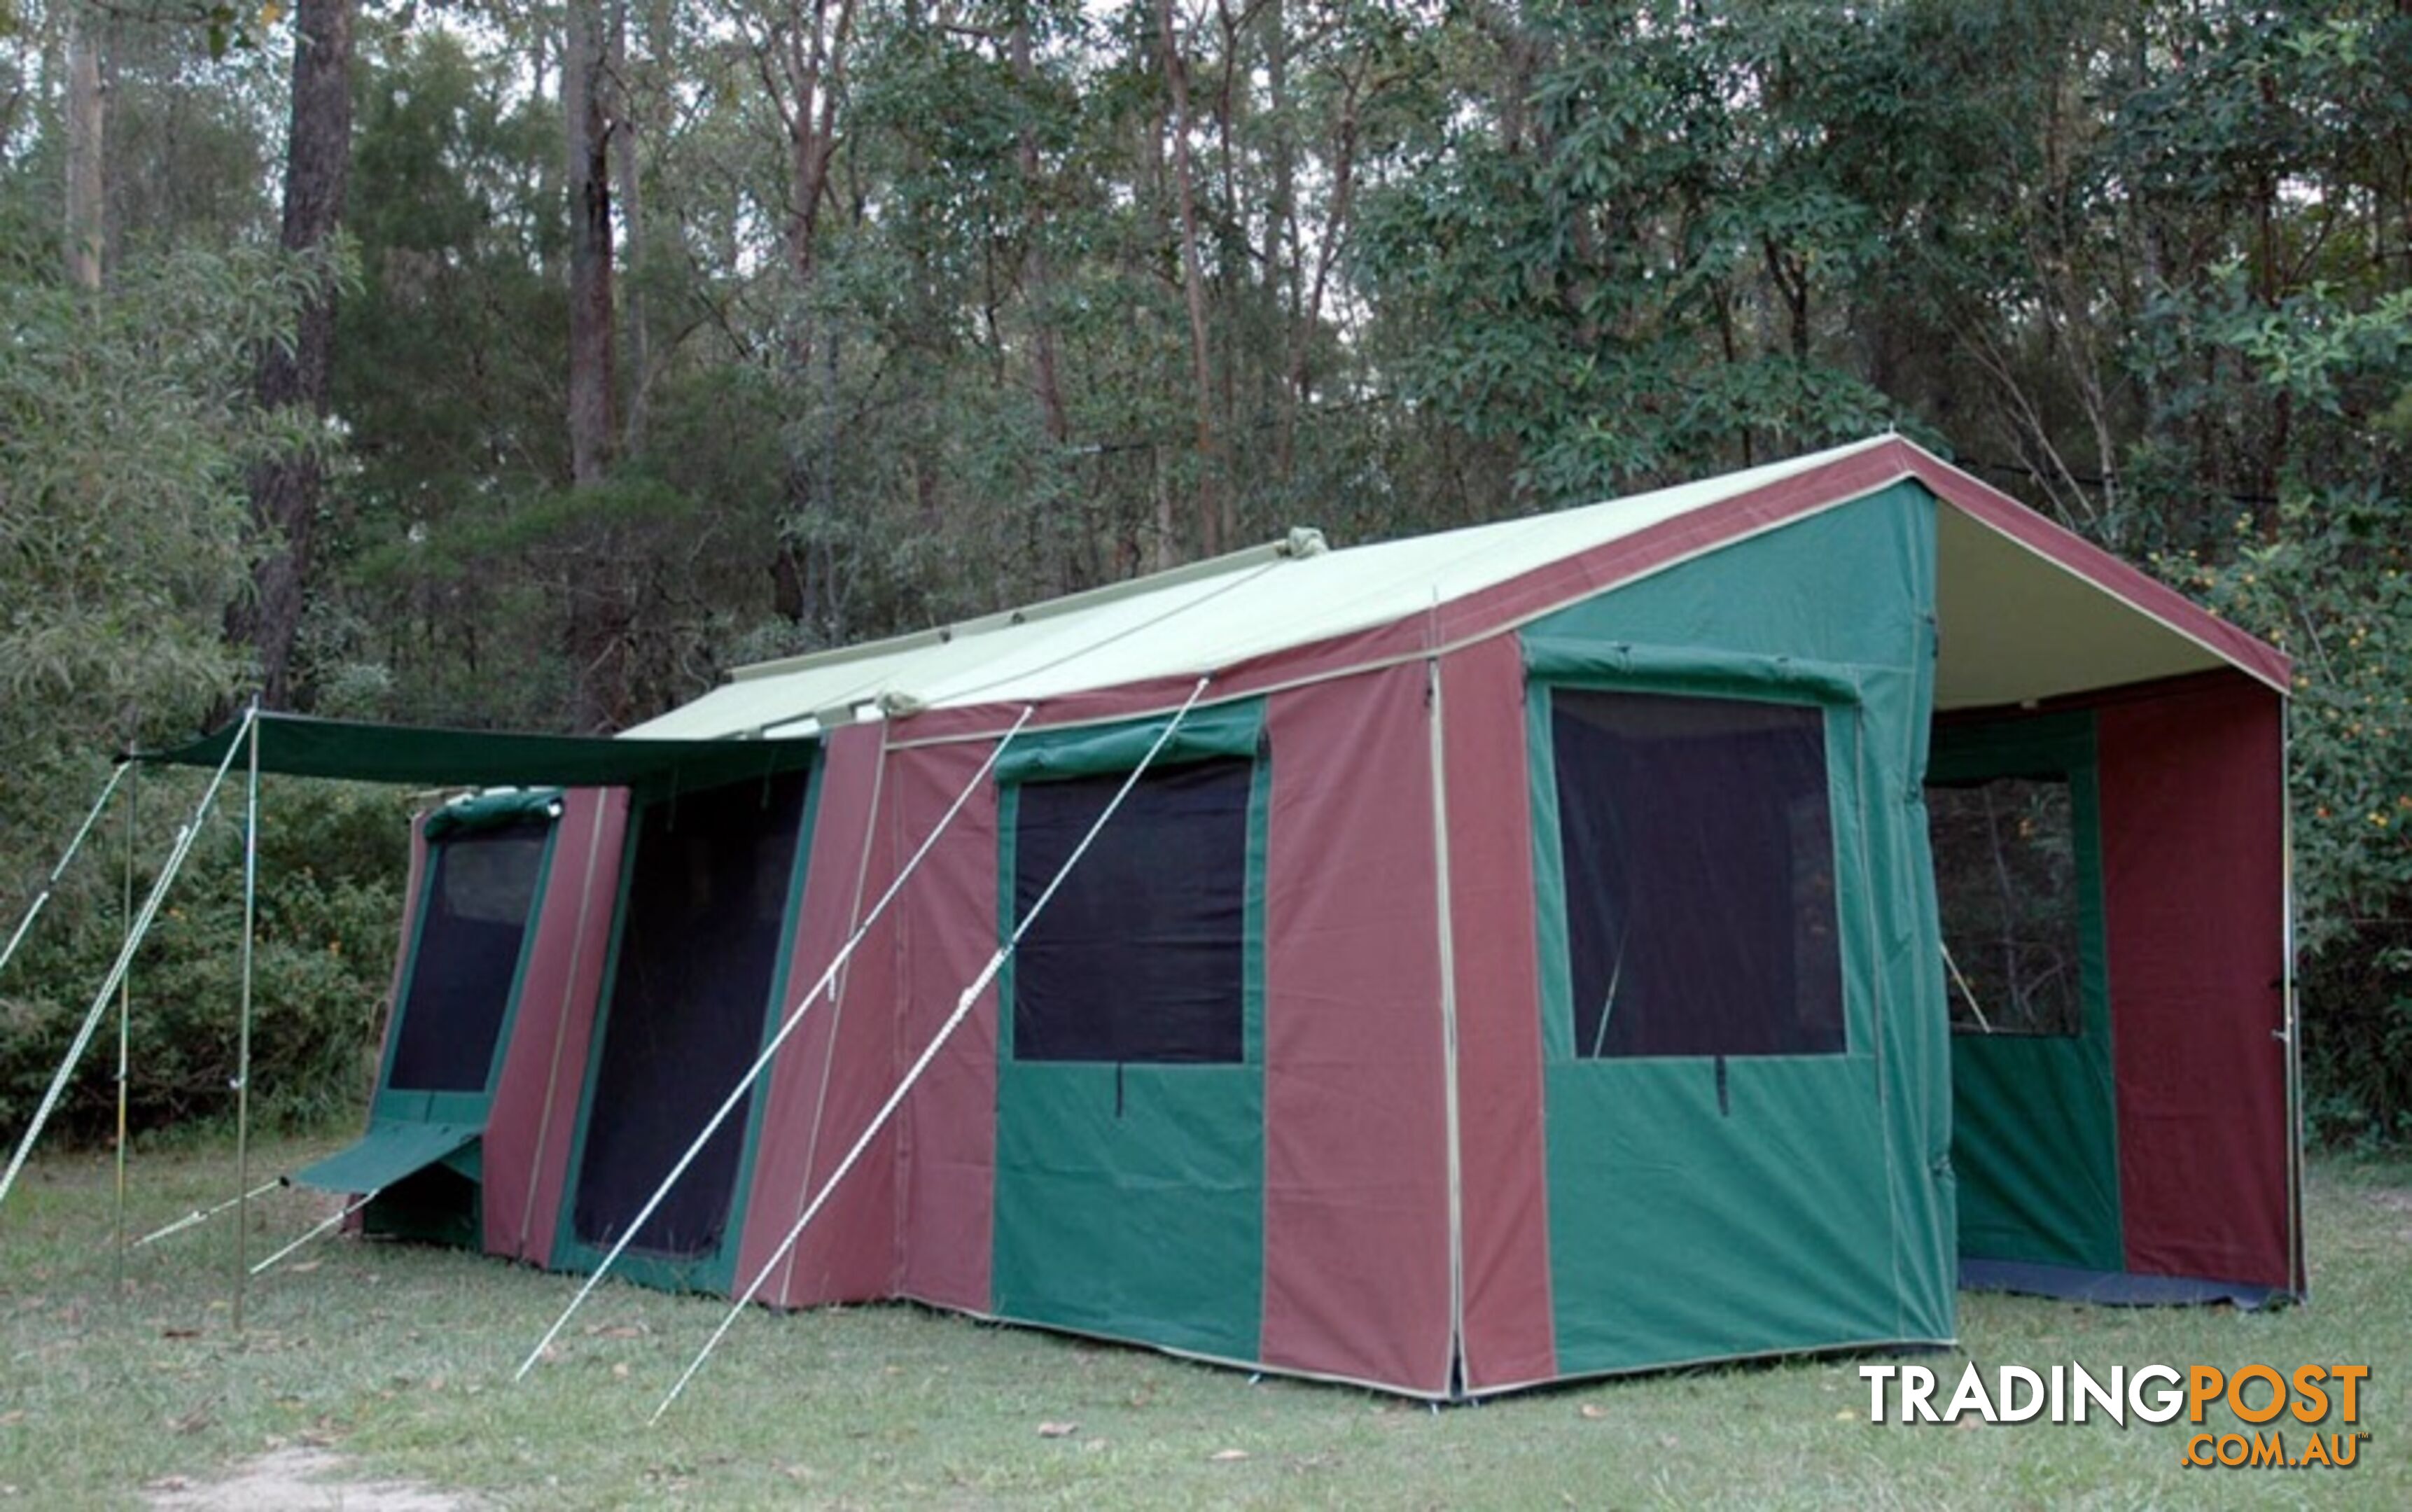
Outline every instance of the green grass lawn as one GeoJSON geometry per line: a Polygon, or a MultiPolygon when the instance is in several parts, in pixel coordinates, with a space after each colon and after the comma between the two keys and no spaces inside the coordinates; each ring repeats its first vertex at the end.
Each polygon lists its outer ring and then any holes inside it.
{"type": "MultiPolygon", "coordinates": [[[[331,1446],[360,1476],[403,1477],[500,1505],[1026,1504],[1495,1506],[1778,1504],[1865,1506],[2412,1505],[2412,1453],[2402,1384],[2412,1375],[2412,1163],[2316,1162],[2307,1196],[2314,1304],[2258,1315],[2224,1309],[2110,1310],[1987,1295],[1963,1298],[1962,1337],[1985,1366],[2367,1363],[2361,1464],[2338,1471],[2184,1469],[2187,1425],[1872,1426],[1856,1359],[1812,1359],[1591,1384],[1442,1411],[1344,1387],[1292,1383],[902,1307],[745,1316],[660,1428],[645,1426],[654,1403],[720,1316],[720,1304],[608,1285],[574,1319],[556,1358],[517,1387],[510,1372],[573,1292],[575,1282],[463,1254],[342,1239],[318,1242],[250,1285],[243,1333],[229,1327],[231,1229],[224,1220],[135,1253],[115,1299],[108,1159],[79,1155],[36,1163],[0,1214],[0,1487],[45,1506],[126,1504],[162,1476],[205,1479],[281,1444],[331,1446]]],[[[203,1150],[139,1160],[129,1221],[136,1235],[232,1191],[231,1154],[203,1150]]],[[[320,1199],[279,1192],[256,1207],[251,1255],[260,1256],[327,1211],[320,1199]]],[[[290,1144],[257,1153],[259,1169],[288,1169],[317,1148],[290,1144]]],[[[1919,1360],[1956,1381],[1962,1356],[1919,1360]]]]}

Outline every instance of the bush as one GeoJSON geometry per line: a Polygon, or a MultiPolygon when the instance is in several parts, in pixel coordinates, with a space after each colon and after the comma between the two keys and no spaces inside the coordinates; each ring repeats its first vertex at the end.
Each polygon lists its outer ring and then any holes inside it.
{"type": "MultiPolygon", "coordinates": [[[[359,1115],[370,1085],[394,959],[407,858],[405,807],[391,792],[326,783],[264,783],[252,1028],[252,1111],[264,1123],[313,1123],[359,1115]]],[[[230,1119],[239,1051],[243,852],[239,785],[228,785],[133,964],[127,1094],[132,1126],[146,1131],[230,1119]]],[[[121,946],[123,869],[114,824],[96,831],[71,880],[0,983],[0,1126],[20,1130],[30,1118],[121,946]]],[[[51,1137],[70,1140],[106,1138],[115,1123],[115,1007],[55,1113],[51,1137]]],[[[139,905],[199,790],[197,780],[145,777],[135,888],[139,905]]]]}

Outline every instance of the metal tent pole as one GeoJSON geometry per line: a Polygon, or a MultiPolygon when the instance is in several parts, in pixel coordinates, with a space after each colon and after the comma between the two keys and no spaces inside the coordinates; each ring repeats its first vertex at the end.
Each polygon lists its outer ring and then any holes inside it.
{"type": "MultiPolygon", "coordinates": [[[[128,1110],[130,1051],[130,969],[119,985],[114,1194],[114,1283],[116,1297],[123,1300],[125,1281],[128,1110]]],[[[128,785],[124,830],[124,873],[122,906],[125,928],[130,937],[135,918],[134,879],[139,812],[139,776],[128,785]]]]}
{"type": "Polygon", "coordinates": [[[235,1225],[234,1282],[230,1322],[237,1334],[243,1330],[247,1261],[248,1171],[248,1108],[257,911],[260,764],[258,702],[255,696],[248,720],[248,765],[243,861],[243,936],[241,946],[241,981],[236,1079],[238,1201],[235,1225]]]}
{"type": "Polygon", "coordinates": [[[0,1182],[0,1203],[4,1203],[42,1128],[46,1125],[121,982],[168,892],[198,838],[201,823],[227,776],[240,743],[231,742],[189,820],[181,829],[169,855],[136,918],[135,925],[87,1012],[83,1021],[0,1182]]]}
{"type": "Polygon", "coordinates": [[[816,983],[785,1018],[781,1025],[590,1275],[566,1307],[522,1362],[513,1379],[522,1381],[627,1248],[717,1130],[747,1094],[820,995],[830,988],[868,932],[987,776],[1006,748],[1032,716],[1034,710],[1027,705],[871,911],[856,928],[816,983]]]}
{"type": "Polygon", "coordinates": [[[872,1119],[771,1256],[764,1262],[702,1347],[654,1410],[650,1422],[659,1423],[773,1271],[799,1241],[802,1235],[970,1012],[975,1004],[1014,953],[1022,940],[1210,684],[1211,677],[1202,677],[1016,927],[961,995],[948,1018],[872,1119]]]}
{"type": "Polygon", "coordinates": [[[129,758],[119,762],[102,791],[11,934],[5,948],[0,948],[0,970],[5,970],[53,894],[56,885],[81,848],[103,810],[133,764],[129,758]]]}

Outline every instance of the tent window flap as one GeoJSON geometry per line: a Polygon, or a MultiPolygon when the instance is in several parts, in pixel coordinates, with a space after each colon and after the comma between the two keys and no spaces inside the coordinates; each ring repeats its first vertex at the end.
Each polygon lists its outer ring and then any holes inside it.
{"type": "MultiPolygon", "coordinates": [[[[1025,935],[1014,962],[1012,1046],[1018,1061],[1232,1064],[1244,1060],[1243,990],[1247,833],[1252,762],[1226,756],[1145,774],[1025,935]]],[[[1019,790],[1014,837],[1014,918],[1025,917],[1124,782],[1122,775],[1023,784],[1019,790]]]]}
{"type": "Polygon", "coordinates": [[[396,1091],[483,1093],[490,1080],[497,1041],[507,1012],[552,827],[550,818],[522,819],[499,829],[464,832],[432,848],[431,875],[425,893],[425,916],[414,953],[385,1085],[396,1091]]]}
{"type": "Polygon", "coordinates": [[[1831,818],[1826,766],[1825,713],[1813,706],[1559,688],[1552,690],[1552,756],[1557,791],[1576,1054],[1583,1058],[1831,1054],[1846,1050],[1831,818]]]}

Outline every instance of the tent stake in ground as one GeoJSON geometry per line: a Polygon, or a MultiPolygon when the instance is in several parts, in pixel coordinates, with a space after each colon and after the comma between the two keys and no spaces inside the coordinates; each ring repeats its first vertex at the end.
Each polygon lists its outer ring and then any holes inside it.
{"type": "MultiPolygon", "coordinates": [[[[127,971],[136,953],[201,830],[202,823],[225,780],[239,745],[230,743],[189,819],[179,831],[169,857],[37,1110],[0,1182],[0,1204],[4,1204],[25,1161],[56,1106],[127,971]]],[[[257,717],[256,710],[245,716],[246,733],[257,717]]]]}
{"type": "Polygon", "coordinates": [[[865,917],[858,925],[811,989],[807,991],[667,1174],[561,1314],[519,1366],[513,1379],[522,1381],[569,1320],[610,1270],[733,1110],[742,1105],[816,1000],[832,986],[858,947],[995,766],[996,761],[1034,713],[1028,706],[996,744],[976,773],[865,917]]]}
{"type": "Polygon", "coordinates": [[[658,1423],[770,1277],[790,1253],[811,1223],[988,988],[1066,879],[1073,871],[1213,681],[1211,676],[1201,677],[1041,893],[968,987],[963,990],[950,1014],[781,1241],[742,1292],[705,1343],[656,1407],[649,1422],[658,1423]]]}

